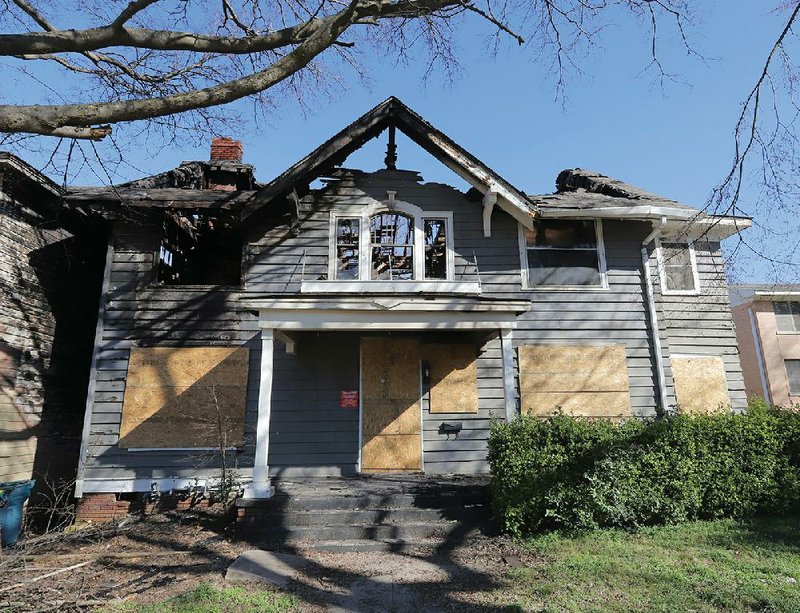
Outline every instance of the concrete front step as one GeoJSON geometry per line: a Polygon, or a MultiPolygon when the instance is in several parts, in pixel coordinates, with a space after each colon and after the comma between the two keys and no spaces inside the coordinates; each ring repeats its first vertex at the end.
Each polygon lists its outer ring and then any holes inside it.
{"type": "Polygon", "coordinates": [[[419,522],[415,523],[311,526],[263,527],[250,534],[249,540],[270,546],[291,545],[301,546],[322,541],[365,540],[391,540],[414,541],[422,539],[437,539],[444,540],[451,534],[457,532],[460,537],[477,531],[479,527],[465,524],[461,522],[419,522]]]}
{"type": "Polygon", "coordinates": [[[489,504],[489,495],[484,492],[442,495],[430,494],[419,495],[399,494],[378,495],[374,494],[329,496],[289,496],[278,493],[272,498],[265,500],[243,500],[237,501],[237,506],[248,508],[257,508],[263,513],[281,513],[299,511],[322,511],[399,508],[421,508],[436,509],[489,504]]]}
{"type": "Polygon", "coordinates": [[[412,540],[390,539],[351,539],[347,540],[331,540],[302,543],[304,549],[336,553],[363,552],[395,552],[400,553],[423,549],[434,549],[442,544],[442,539],[416,539],[412,540]]]}
{"type": "Polygon", "coordinates": [[[453,521],[451,520],[474,522],[485,520],[490,516],[490,508],[485,505],[473,505],[450,508],[433,509],[409,507],[405,508],[391,508],[297,511],[277,513],[268,512],[247,516],[242,523],[246,525],[268,527],[321,526],[361,524],[395,524],[409,522],[422,522],[453,521]]]}

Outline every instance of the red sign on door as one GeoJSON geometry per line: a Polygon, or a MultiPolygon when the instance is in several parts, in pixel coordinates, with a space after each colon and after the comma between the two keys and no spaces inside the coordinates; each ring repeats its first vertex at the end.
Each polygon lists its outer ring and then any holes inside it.
{"type": "Polygon", "coordinates": [[[358,408],[359,404],[358,392],[356,389],[352,391],[340,391],[340,408],[358,408]]]}

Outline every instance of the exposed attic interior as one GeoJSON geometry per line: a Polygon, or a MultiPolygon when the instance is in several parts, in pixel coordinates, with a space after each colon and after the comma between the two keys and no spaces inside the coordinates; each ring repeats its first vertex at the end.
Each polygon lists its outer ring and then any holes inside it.
{"type": "Polygon", "coordinates": [[[176,211],[164,211],[163,216],[157,275],[157,283],[164,285],[204,285],[235,286],[241,283],[242,251],[242,238],[239,220],[228,214],[221,214],[208,211],[191,213],[176,211]]]}

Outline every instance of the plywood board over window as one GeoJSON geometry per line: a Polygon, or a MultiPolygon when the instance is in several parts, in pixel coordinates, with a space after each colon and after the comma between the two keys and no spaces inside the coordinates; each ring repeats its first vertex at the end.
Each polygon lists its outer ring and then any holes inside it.
{"type": "Polygon", "coordinates": [[[477,350],[474,344],[462,343],[436,343],[422,345],[422,357],[428,366],[430,374],[430,412],[438,414],[447,413],[478,413],[477,350]]]}
{"type": "Polygon", "coordinates": [[[244,419],[247,385],[249,349],[242,347],[158,348],[135,348],[131,350],[123,409],[119,446],[126,448],[212,448],[241,446],[244,441],[244,419]]]}
{"type": "Polygon", "coordinates": [[[673,375],[676,399],[681,411],[685,413],[699,414],[713,412],[730,406],[724,362],[720,356],[687,356],[677,357],[673,356],[670,360],[673,375]]]}
{"type": "Polygon", "coordinates": [[[620,345],[596,346],[583,346],[527,345],[518,348],[521,407],[522,413],[540,416],[550,415],[557,411],[576,416],[613,418],[619,418],[631,415],[631,407],[627,366],[624,347],[620,345]]]}

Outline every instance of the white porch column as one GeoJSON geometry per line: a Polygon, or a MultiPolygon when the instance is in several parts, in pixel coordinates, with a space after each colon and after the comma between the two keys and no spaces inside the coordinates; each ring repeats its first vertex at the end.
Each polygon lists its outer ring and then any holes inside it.
{"type": "Polygon", "coordinates": [[[504,387],[504,394],[506,421],[514,420],[517,416],[516,390],[514,372],[514,362],[512,341],[513,334],[511,328],[505,328],[500,330],[504,387]]]}
{"type": "Polygon", "coordinates": [[[260,377],[256,439],[256,446],[253,471],[253,483],[245,489],[244,498],[270,498],[274,491],[270,484],[268,470],[269,429],[270,419],[273,376],[274,341],[274,329],[268,328],[261,330],[261,354],[260,377]]]}

